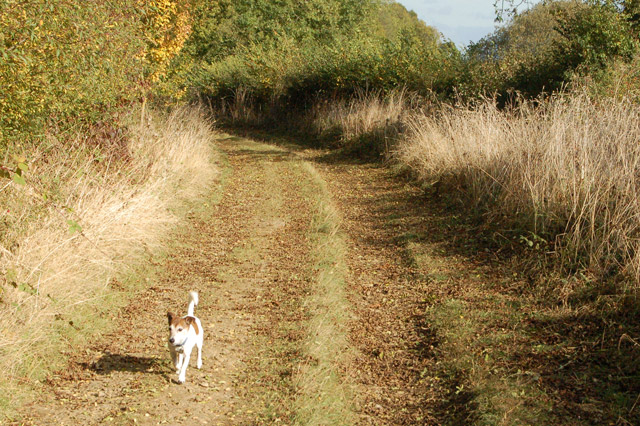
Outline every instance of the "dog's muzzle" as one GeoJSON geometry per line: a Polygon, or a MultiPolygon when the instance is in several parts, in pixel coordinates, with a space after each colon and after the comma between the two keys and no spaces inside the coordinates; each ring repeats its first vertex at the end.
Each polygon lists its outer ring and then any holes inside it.
{"type": "Polygon", "coordinates": [[[177,352],[182,352],[184,348],[183,348],[186,342],[186,338],[181,344],[176,344],[174,338],[170,338],[169,341],[170,344],[174,347],[177,352]]]}

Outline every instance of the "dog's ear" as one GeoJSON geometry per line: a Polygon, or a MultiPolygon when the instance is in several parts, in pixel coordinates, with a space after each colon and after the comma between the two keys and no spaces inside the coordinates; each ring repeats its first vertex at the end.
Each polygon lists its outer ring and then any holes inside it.
{"type": "Polygon", "coordinates": [[[187,316],[186,319],[186,321],[188,325],[192,325],[194,322],[195,321],[193,317],[189,316],[187,316]]]}
{"type": "Polygon", "coordinates": [[[170,326],[175,315],[171,312],[167,312],[168,323],[170,326]]]}

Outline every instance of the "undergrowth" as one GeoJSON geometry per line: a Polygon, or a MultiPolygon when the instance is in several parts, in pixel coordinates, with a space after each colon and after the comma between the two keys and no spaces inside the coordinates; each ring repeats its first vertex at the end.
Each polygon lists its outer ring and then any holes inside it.
{"type": "MultiPolygon", "coordinates": [[[[443,107],[435,116],[413,116],[409,122],[410,131],[395,153],[397,160],[411,169],[422,182],[443,193],[457,194],[462,203],[478,213],[484,222],[500,229],[508,240],[514,240],[537,254],[555,259],[562,268],[569,273],[580,271],[597,279],[618,278],[620,292],[635,291],[640,280],[640,260],[636,235],[639,228],[637,174],[640,167],[640,152],[638,147],[640,108],[626,98],[593,100],[584,93],[574,93],[555,97],[541,103],[522,101],[512,108],[501,110],[489,99],[475,106],[443,107]]],[[[568,287],[560,290],[567,296],[577,290],[568,287]]]]}

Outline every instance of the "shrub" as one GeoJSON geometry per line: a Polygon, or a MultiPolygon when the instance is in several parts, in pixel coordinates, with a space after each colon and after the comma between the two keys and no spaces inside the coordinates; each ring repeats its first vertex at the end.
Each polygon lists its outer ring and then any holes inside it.
{"type": "Polygon", "coordinates": [[[24,2],[0,0],[0,79],[5,83],[0,100],[0,145],[5,151],[9,144],[18,143],[24,151],[30,141],[41,141],[50,126],[66,129],[86,123],[104,122],[147,94],[151,82],[162,74],[171,58],[177,53],[189,30],[185,13],[177,5],[182,4],[175,0],[150,0],[95,2],[73,0],[54,2],[39,0],[24,2]]]}
{"type": "Polygon", "coordinates": [[[503,103],[513,91],[535,98],[542,92],[550,93],[583,76],[600,72],[614,60],[629,60],[636,48],[636,42],[627,15],[611,4],[604,2],[554,1],[537,5],[530,10],[514,17],[510,23],[468,48],[465,54],[466,65],[461,76],[461,93],[471,97],[485,93],[497,93],[503,103]]]}
{"type": "Polygon", "coordinates": [[[276,8],[271,3],[260,1],[244,1],[231,6],[224,2],[215,2],[220,13],[216,14],[194,12],[199,18],[195,21],[192,38],[186,43],[181,64],[185,64],[183,74],[173,76],[175,84],[183,88],[192,88],[192,95],[202,95],[215,102],[234,100],[237,89],[247,93],[259,107],[275,102],[296,107],[309,107],[318,96],[349,96],[360,90],[376,90],[391,91],[400,87],[405,87],[425,94],[433,90],[450,92],[460,61],[459,53],[451,43],[443,43],[437,31],[424,24],[398,4],[379,4],[374,1],[333,0],[329,2],[312,1],[307,4],[285,1],[276,8]],[[224,41],[214,44],[207,38],[207,34],[219,41],[221,33],[226,35],[224,41]]]}
{"type": "Polygon", "coordinates": [[[581,67],[589,71],[600,70],[607,66],[612,58],[630,59],[637,46],[627,17],[618,10],[613,4],[594,1],[588,7],[578,8],[574,14],[559,21],[559,32],[561,37],[557,44],[555,55],[555,60],[561,68],[570,71],[575,70],[581,67]]]}

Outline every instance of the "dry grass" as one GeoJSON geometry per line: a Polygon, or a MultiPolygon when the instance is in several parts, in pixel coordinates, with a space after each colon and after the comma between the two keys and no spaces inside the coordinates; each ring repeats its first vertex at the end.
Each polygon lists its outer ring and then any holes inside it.
{"type": "Polygon", "coordinates": [[[246,125],[251,126],[260,124],[262,119],[256,106],[254,100],[249,92],[246,88],[240,87],[234,91],[234,95],[233,99],[229,101],[223,100],[214,108],[212,105],[210,110],[215,111],[216,116],[225,117],[233,126],[241,126],[246,125]]]}
{"type": "Polygon", "coordinates": [[[498,222],[508,230],[517,230],[522,241],[533,247],[537,245],[560,256],[564,265],[588,270],[599,276],[620,272],[633,278],[636,288],[640,277],[640,255],[638,237],[640,229],[640,190],[638,182],[640,171],[640,108],[627,99],[593,101],[585,94],[570,94],[556,97],[541,105],[523,101],[517,108],[501,111],[490,100],[473,107],[445,107],[435,116],[414,116],[409,123],[410,129],[405,142],[399,145],[396,154],[399,161],[409,166],[424,182],[456,191],[470,204],[478,208],[489,221],[498,222]]]}
{"type": "Polygon", "coordinates": [[[183,203],[203,193],[218,173],[212,162],[212,129],[199,111],[183,109],[162,117],[148,113],[145,119],[131,117],[130,139],[123,138],[109,148],[101,147],[80,134],[72,141],[61,142],[51,136],[47,147],[37,147],[29,153],[30,170],[26,177],[27,185],[6,184],[0,193],[4,229],[0,237],[0,270],[2,274],[0,298],[0,364],[5,382],[0,384],[6,390],[20,382],[28,382],[54,366],[55,354],[71,349],[63,330],[82,326],[69,323],[79,309],[95,314],[106,306],[104,301],[112,292],[112,283],[144,259],[146,254],[162,247],[167,232],[177,219],[176,209],[183,203]],[[68,220],[76,221],[83,231],[71,232],[68,220]]]}
{"type": "Polygon", "coordinates": [[[323,134],[338,131],[344,141],[354,140],[361,136],[381,130],[393,123],[400,122],[406,111],[407,95],[405,91],[401,90],[384,97],[380,93],[372,92],[361,92],[351,99],[316,104],[312,109],[313,125],[318,133],[323,134]]]}
{"type": "Polygon", "coordinates": [[[338,100],[316,103],[303,121],[306,129],[317,135],[322,140],[337,140],[339,145],[350,150],[357,150],[368,149],[380,153],[387,152],[390,144],[400,131],[403,126],[403,122],[416,102],[416,98],[407,94],[406,90],[399,90],[385,96],[377,92],[361,92],[349,100],[338,100]]]}

